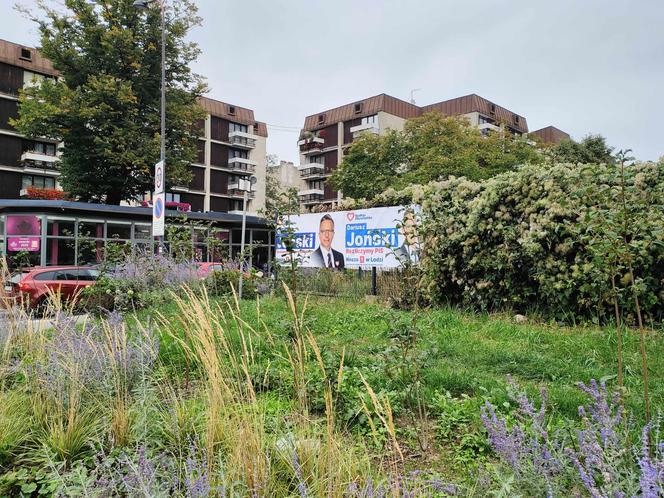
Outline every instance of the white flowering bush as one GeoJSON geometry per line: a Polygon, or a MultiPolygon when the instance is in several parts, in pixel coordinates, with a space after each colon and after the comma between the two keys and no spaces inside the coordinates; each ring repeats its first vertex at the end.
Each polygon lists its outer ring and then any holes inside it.
{"type": "Polygon", "coordinates": [[[444,181],[430,183],[414,195],[414,201],[422,205],[423,266],[425,291],[433,303],[454,302],[486,310],[510,309],[524,312],[535,308],[559,319],[570,320],[579,318],[603,321],[610,319],[615,292],[626,316],[631,313],[631,294],[636,289],[647,318],[662,321],[664,310],[664,160],[657,163],[636,163],[625,167],[625,188],[621,187],[620,165],[528,165],[481,182],[452,177],[444,181]],[[630,260],[634,269],[633,286],[627,268],[630,260]],[[611,284],[611,275],[618,284],[614,294],[611,284]]]}

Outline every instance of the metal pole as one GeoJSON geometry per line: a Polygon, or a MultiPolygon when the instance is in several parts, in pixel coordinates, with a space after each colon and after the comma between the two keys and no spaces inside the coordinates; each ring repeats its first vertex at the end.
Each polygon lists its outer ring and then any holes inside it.
{"type": "MultiPolygon", "coordinates": [[[[165,17],[165,0],[160,0],[161,16],[161,107],[160,149],[160,161],[161,161],[164,174],[164,184],[166,177],[166,165],[165,161],[166,145],[166,128],[165,124],[166,110],[166,72],[165,68],[166,60],[166,52],[165,48],[166,42],[165,17]]],[[[164,237],[158,237],[158,244],[159,246],[158,253],[162,252],[163,241],[164,237]]],[[[164,223],[166,218],[165,211],[165,204],[164,207],[164,223]]]]}
{"type": "Polygon", "coordinates": [[[242,224],[241,241],[240,264],[240,272],[238,289],[238,293],[239,299],[242,299],[243,281],[244,246],[245,244],[246,218],[246,210],[248,198],[248,192],[249,191],[245,190],[243,196],[243,205],[242,224]]]}
{"type": "Polygon", "coordinates": [[[374,265],[371,269],[371,281],[372,295],[376,296],[377,294],[377,269],[374,265]]]}

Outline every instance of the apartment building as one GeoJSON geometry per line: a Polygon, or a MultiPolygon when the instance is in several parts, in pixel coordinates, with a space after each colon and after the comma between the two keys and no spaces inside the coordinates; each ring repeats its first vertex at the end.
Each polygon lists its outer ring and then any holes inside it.
{"type": "Polygon", "coordinates": [[[533,131],[528,134],[529,137],[538,139],[541,143],[549,145],[554,145],[565,139],[569,140],[571,138],[569,134],[553,126],[548,126],[543,128],[533,131]]]}
{"type": "Polygon", "coordinates": [[[406,120],[416,117],[428,112],[440,112],[447,116],[463,115],[475,126],[485,133],[503,126],[513,133],[522,135],[528,133],[528,128],[526,118],[475,94],[469,95],[424,106],[419,106],[385,94],[381,94],[376,96],[317,113],[306,117],[298,144],[300,156],[299,170],[301,179],[306,182],[306,186],[299,191],[302,205],[307,208],[323,203],[333,203],[339,200],[342,194],[334,190],[327,180],[336,166],[342,162],[344,150],[352,141],[362,133],[384,134],[389,129],[402,130],[406,120]]]}
{"type": "MultiPolygon", "coordinates": [[[[207,98],[200,98],[199,103],[207,112],[207,117],[201,127],[203,133],[198,142],[198,154],[196,162],[191,165],[192,179],[190,185],[173,189],[167,193],[167,200],[191,204],[192,211],[241,212],[244,190],[253,187],[249,196],[248,211],[255,214],[265,205],[266,149],[267,128],[265,123],[256,122],[253,110],[207,98]]],[[[49,60],[43,57],[36,49],[0,40],[0,199],[16,199],[27,196],[27,187],[52,189],[59,188],[57,143],[47,140],[31,140],[17,133],[9,123],[10,118],[18,118],[18,92],[27,85],[36,84],[43,78],[55,78],[59,76],[49,60]]]]}
{"type": "Polygon", "coordinates": [[[252,213],[257,213],[265,206],[265,190],[267,159],[266,147],[267,127],[265,123],[256,121],[253,110],[204,97],[199,99],[199,103],[208,113],[203,127],[204,133],[199,139],[197,161],[191,166],[193,179],[189,187],[177,188],[167,195],[167,200],[190,203],[193,211],[208,211],[238,213],[242,212],[244,191],[251,187],[251,191],[248,195],[249,204],[247,210],[252,213]]]}
{"type": "Polygon", "coordinates": [[[49,60],[41,56],[37,50],[0,39],[0,198],[9,199],[17,199],[24,195],[28,187],[54,189],[58,187],[58,168],[57,143],[49,140],[30,140],[16,132],[10,123],[10,119],[18,117],[18,92],[26,86],[36,84],[45,78],[55,78],[59,75],[49,60]]]}

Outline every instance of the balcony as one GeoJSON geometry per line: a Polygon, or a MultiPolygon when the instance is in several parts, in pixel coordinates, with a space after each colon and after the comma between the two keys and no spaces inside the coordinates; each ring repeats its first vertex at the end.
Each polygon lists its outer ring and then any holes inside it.
{"type": "Polygon", "coordinates": [[[245,173],[250,174],[255,172],[257,163],[249,159],[244,158],[240,157],[233,157],[228,159],[228,168],[239,174],[245,173]]]}
{"type": "Polygon", "coordinates": [[[253,199],[255,196],[255,192],[251,191],[251,192],[241,189],[239,187],[237,183],[233,183],[228,185],[228,195],[235,198],[242,199],[246,191],[248,194],[248,199],[253,199]]]}
{"type": "Polygon", "coordinates": [[[256,147],[257,136],[249,133],[237,131],[233,131],[229,133],[229,143],[233,146],[238,148],[247,149],[252,149],[256,147]]]}
{"type": "Polygon", "coordinates": [[[300,178],[305,179],[321,178],[326,176],[324,164],[314,163],[305,163],[298,166],[300,173],[300,178]]]}
{"type": "Polygon", "coordinates": [[[483,135],[487,135],[489,133],[493,131],[499,131],[500,127],[492,123],[479,123],[478,128],[483,135]]]}
{"type": "Polygon", "coordinates": [[[300,190],[298,194],[299,196],[300,202],[305,203],[309,203],[322,202],[324,199],[324,190],[321,188],[310,188],[308,189],[300,190]]]}
{"type": "Polygon", "coordinates": [[[27,171],[31,170],[39,170],[40,172],[44,170],[50,170],[55,173],[59,168],[59,159],[57,156],[49,155],[32,151],[26,151],[21,155],[20,159],[27,171]]]}
{"type": "Polygon", "coordinates": [[[379,130],[378,123],[366,123],[357,125],[350,128],[350,132],[355,139],[360,134],[366,132],[368,133],[379,134],[379,130]]]}
{"type": "Polygon", "coordinates": [[[300,193],[299,198],[300,202],[304,204],[310,204],[319,203],[324,201],[324,195],[322,194],[304,194],[300,193]]]}
{"type": "Polygon", "coordinates": [[[298,143],[300,153],[307,155],[312,154],[316,154],[321,153],[324,147],[324,139],[317,137],[301,140],[298,143]]]}

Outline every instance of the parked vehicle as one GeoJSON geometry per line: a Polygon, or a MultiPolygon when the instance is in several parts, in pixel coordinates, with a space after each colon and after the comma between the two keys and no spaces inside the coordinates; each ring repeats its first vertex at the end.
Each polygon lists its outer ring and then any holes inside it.
{"type": "Polygon", "coordinates": [[[35,267],[26,269],[19,273],[13,274],[4,286],[5,294],[9,297],[14,297],[26,304],[31,308],[38,308],[44,304],[50,293],[58,294],[66,300],[78,295],[83,288],[94,284],[100,273],[98,269],[89,267],[63,266],[51,267],[35,267]]]}
{"type": "Polygon", "coordinates": [[[208,276],[212,271],[220,271],[224,270],[223,264],[218,262],[196,262],[195,265],[197,269],[197,273],[199,277],[204,278],[208,276]]]}

